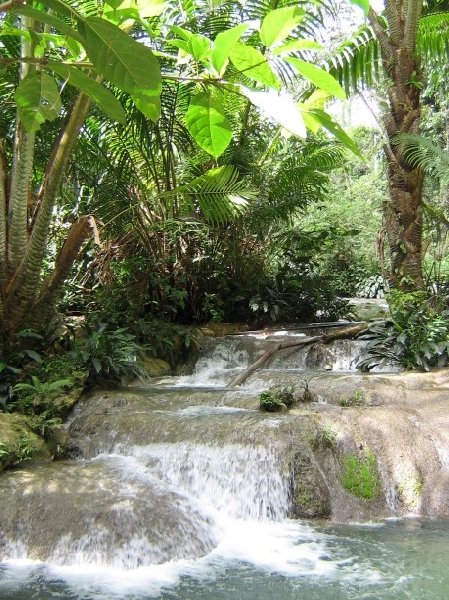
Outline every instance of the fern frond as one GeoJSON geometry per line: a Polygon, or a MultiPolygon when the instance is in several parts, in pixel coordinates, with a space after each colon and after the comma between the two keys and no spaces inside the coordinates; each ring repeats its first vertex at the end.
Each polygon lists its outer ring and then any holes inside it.
{"type": "Polygon", "coordinates": [[[421,17],[419,24],[417,43],[417,49],[420,55],[427,59],[432,61],[447,60],[449,53],[449,40],[448,36],[449,30],[449,12],[439,12],[421,17]]]}
{"type": "Polygon", "coordinates": [[[397,146],[406,160],[412,167],[421,169],[428,172],[432,171],[437,172],[446,172],[449,168],[449,154],[439,147],[434,144],[428,139],[418,134],[399,134],[396,139],[397,146]]]}

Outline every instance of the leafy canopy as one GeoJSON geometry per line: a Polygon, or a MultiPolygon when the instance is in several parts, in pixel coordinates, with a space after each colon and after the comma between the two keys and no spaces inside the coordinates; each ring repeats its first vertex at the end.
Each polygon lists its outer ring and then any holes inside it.
{"type": "MultiPolygon", "coordinates": [[[[0,37],[14,35],[30,40],[28,57],[12,56],[2,59],[6,65],[22,61],[30,71],[17,88],[15,98],[23,126],[29,131],[36,131],[47,121],[55,119],[63,109],[60,94],[66,84],[88,96],[111,119],[124,123],[125,113],[119,98],[121,92],[129,95],[138,109],[150,120],[157,122],[161,115],[162,80],[176,79],[197,88],[187,110],[186,125],[191,136],[200,147],[215,158],[222,155],[231,142],[233,133],[220,93],[243,95],[269,118],[293,134],[305,137],[307,126],[324,127],[354,151],[355,147],[326,113],[320,116],[312,113],[310,107],[295,101],[286,88],[284,74],[288,73],[311,83],[328,96],[344,99],[345,93],[334,77],[310,60],[311,53],[321,48],[315,40],[298,37],[308,16],[306,10],[295,5],[288,5],[265,11],[258,23],[243,9],[243,22],[233,26],[232,19],[238,16],[231,14],[228,25],[219,27],[214,37],[181,26],[172,9],[161,0],[108,0],[100,11],[87,2],[76,5],[62,0],[45,0],[32,6],[10,1],[10,10],[1,23],[0,37]],[[29,28],[29,24],[37,22],[42,26],[29,28]]],[[[366,8],[366,2],[356,2],[366,8]]]]}

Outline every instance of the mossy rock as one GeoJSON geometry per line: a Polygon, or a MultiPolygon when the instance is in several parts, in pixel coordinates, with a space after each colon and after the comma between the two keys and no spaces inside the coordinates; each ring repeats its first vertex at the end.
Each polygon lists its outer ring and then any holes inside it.
{"type": "Polygon", "coordinates": [[[51,459],[51,454],[44,441],[30,429],[27,418],[19,414],[0,413],[0,471],[6,468],[38,460],[47,460],[51,459]]]}
{"type": "Polygon", "coordinates": [[[292,502],[291,517],[296,518],[328,518],[331,513],[331,504],[329,490],[318,468],[313,462],[309,455],[300,453],[296,455],[293,461],[292,468],[292,502]]]}
{"type": "Polygon", "coordinates": [[[144,356],[146,357],[142,360],[141,367],[146,374],[151,377],[155,377],[172,376],[172,369],[169,363],[163,359],[157,358],[150,356],[144,356]]]}
{"type": "Polygon", "coordinates": [[[61,418],[65,418],[71,410],[81,397],[84,392],[84,384],[88,377],[88,373],[86,372],[85,380],[78,385],[67,391],[57,395],[52,401],[55,408],[55,413],[59,415],[61,418]]]}

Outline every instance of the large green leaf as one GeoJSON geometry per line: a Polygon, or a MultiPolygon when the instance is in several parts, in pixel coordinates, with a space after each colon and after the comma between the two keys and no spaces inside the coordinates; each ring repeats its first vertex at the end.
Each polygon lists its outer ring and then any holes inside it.
{"type": "Polygon", "coordinates": [[[253,90],[240,86],[241,92],[257,107],[261,110],[263,114],[274,121],[293,134],[303,138],[306,137],[306,129],[301,111],[290,96],[283,94],[279,95],[272,91],[268,92],[253,90]]]}
{"type": "Polygon", "coordinates": [[[293,52],[306,50],[311,51],[320,51],[324,50],[324,47],[316,41],[308,39],[297,39],[288,41],[280,46],[276,47],[273,51],[277,56],[283,56],[293,52]]]}
{"type": "Polygon", "coordinates": [[[336,79],[331,74],[315,65],[297,58],[286,58],[285,60],[294,66],[295,69],[304,77],[313,83],[318,88],[323,90],[333,96],[340,99],[345,99],[346,95],[343,89],[336,79]]]}
{"type": "Polygon", "coordinates": [[[243,34],[248,28],[248,24],[243,23],[220,33],[215,37],[211,59],[212,65],[221,76],[224,73],[229,57],[230,52],[232,48],[239,40],[243,34]]]}
{"type": "Polygon", "coordinates": [[[182,39],[188,42],[192,36],[193,35],[195,35],[193,33],[185,29],[175,25],[171,26],[170,25],[170,30],[176,34],[182,39]]]}
{"type": "Polygon", "coordinates": [[[187,44],[188,52],[194,57],[196,61],[200,61],[205,59],[210,53],[212,45],[211,41],[207,37],[197,34],[193,34],[190,38],[187,44]]]}
{"type": "Polygon", "coordinates": [[[357,145],[345,132],[338,123],[335,122],[328,113],[320,109],[313,109],[308,111],[303,115],[313,119],[328,131],[339,141],[346,147],[363,160],[363,158],[357,145]]]}
{"type": "Polygon", "coordinates": [[[148,18],[160,15],[167,7],[165,0],[137,0],[137,4],[140,16],[143,18],[148,18]]]}
{"type": "Polygon", "coordinates": [[[270,47],[283,41],[301,21],[305,15],[305,11],[295,6],[287,6],[270,11],[263,20],[260,32],[260,39],[265,46],[270,47]]]}
{"type": "Polygon", "coordinates": [[[71,85],[80,90],[88,96],[112,119],[121,123],[126,123],[126,118],[125,113],[120,103],[112,93],[102,85],[90,77],[85,73],[76,67],[72,66],[64,65],[60,63],[49,63],[48,67],[65,79],[71,85]]]}
{"type": "Polygon", "coordinates": [[[165,10],[166,6],[165,0],[107,0],[106,4],[115,10],[119,8],[123,10],[126,9],[133,9],[143,18],[148,18],[161,15],[160,14],[165,10]]]}
{"type": "Polygon", "coordinates": [[[224,109],[220,100],[216,94],[212,95],[206,92],[199,92],[191,101],[185,118],[188,130],[199,146],[213,156],[217,157],[224,153],[232,138],[232,129],[230,124],[224,113],[224,109]]]}
{"type": "Polygon", "coordinates": [[[53,27],[62,33],[74,39],[83,44],[83,38],[78,32],[69,25],[57,17],[42,10],[38,10],[30,6],[24,5],[20,5],[12,10],[10,11],[14,14],[19,14],[25,16],[31,17],[39,22],[47,24],[53,27]]]}
{"type": "Polygon", "coordinates": [[[269,65],[263,54],[255,48],[236,43],[231,49],[230,54],[230,58],[235,67],[247,77],[266,86],[279,90],[281,86],[279,81],[269,65]]]}
{"type": "Polygon", "coordinates": [[[18,108],[20,119],[27,131],[37,131],[45,121],[51,121],[57,118],[60,112],[62,106],[58,87],[55,81],[51,76],[44,72],[34,72],[27,75],[18,86],[15,93],[15,98],[18,108]]]}
{"type": "Polygon", "coordinates": [[[159,119],[161,111],[161,100],[160,95],[153,96],[146,94],[139,94],[137,93],[132,95],[132,98],[136,106],[144,115],[150,119],[155,122],[159,119]]]}
{"type": "Polygon", "coordinates": [[[162,81],[158,62],[150,48],[134,40],[118,27],[98,17],[92,17],[85,20],[85,36],[88,55],[98,73],[102,75],[120,89],[133,95],[153,97],[160,96],[162,81]]]}

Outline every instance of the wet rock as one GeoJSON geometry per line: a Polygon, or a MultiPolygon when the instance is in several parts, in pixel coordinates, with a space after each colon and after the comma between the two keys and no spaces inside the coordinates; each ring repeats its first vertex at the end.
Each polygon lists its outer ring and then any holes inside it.
{"type": "Polygon", "coordinates": [[[214,534],[207,519],[183,497],[153,479],[124,458],[100,459],[83,465],[72,463],[53,463],[29,470],[5,474],[0,481],[0,560],[22,553],[29,558],[49,561],[59,564],[107,564],[125,568],[135,568],[141,565],[157,564],[173,559],[196,558],[207,553],[214,545],[214,534]]]}
{"type": "Polygon", "coordinates": [[[172,373],[172,369],[169,363],[162,359],[147,355],[142,361],[141,367],[145,374],[150,377],[155,377],[170,376],[172,373]]]}
{"type": "Polygon", "coordinates": [[[293,518],[328,518],[331,514],[331,506],[329,489],[316,463],[312,460],[311,456],[304,453],[299,453],[294,456],[291,466],[292,480],[292,504],[290,515],[293,518]]]}

